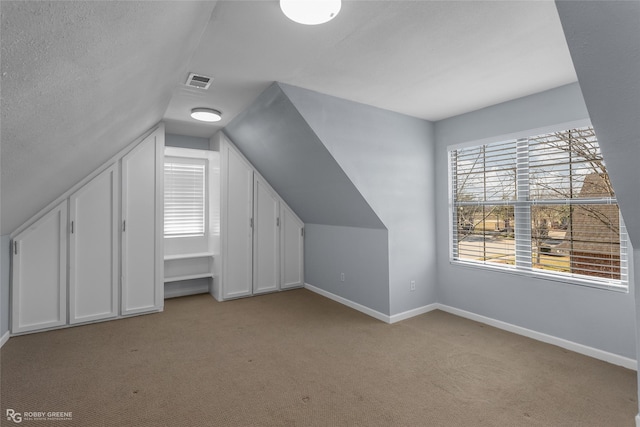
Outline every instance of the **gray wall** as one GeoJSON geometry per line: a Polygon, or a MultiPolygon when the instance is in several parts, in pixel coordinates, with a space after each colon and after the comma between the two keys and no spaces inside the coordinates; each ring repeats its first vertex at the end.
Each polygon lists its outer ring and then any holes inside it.
{"type": "Polygon", "coordinates": [[[195,149],[209,150],[209,138],[204,138],[189,136],[173,134],[165,134],[165,146],[170,146],[175,147],[195,149]]]}
{"type": "Polygon", "coordinates": [[[223,130],[284,200],[305,223],[305,282],[385,314],[389,314],[389,285],[387,229],[361,194],[276,83],[259,96],[252,106],[236,118],[223,130]],[[340,273],[345,273],[345,281],[338,284],[340,273]]]}
{"type": "MultiPolygon", "coordinates": [[[[640,109],[640,45],[640,2],[609,1],[605,2],[575,2],[563,1],[556,4],[568,45],[594,127],[601,141],[601,145],[631,241],[636,247],[640,247],[640,175],[638,164],[640,157],[640,128],[638,124],[640,109]]],[[[636,325],[640,325],[640,294],[636,293],[636,325]]],[[[640,250],[634,250],[635,270],[640,271],[640,250]]],[[[640,286],[640,273],[633,283],[640,286]]],[[[640,335],[636,335],[637,341],[640,346],[640,335]]]]}
{"type": "Polygon", "coordinates": [[[305,254],[306,279],[308,283],[389,315],[393,315],[433,303],[436,296],[435,267],[435,213],[432,202],[434,195],[434,151],[433,126],[430,122],[287,85],[276,83],[262,93],[252,106],[232,121],[224,131],[306,224],[342,227],[349,231],[345,237],[333,232],[334,228],[324,227],[330,240],[315,228],[306,235],[306,245],[311,252],[305,254]],[[346,264],[362,265],[362,254],[357,251],[373,252],[376,258],[387,252],[385,287],[378,278],[369,288],[363,284],[370,276],[369,271],[354,272],[357,285],[336,287],[334,281],[346,264]],[[361,228],[365,239],[376,237],[377,245],[383,244],[378,230],[388,231],[385,247],[365,248],[348,252],[338,263],[336,258],[322,255],[322,251],[342,251],[341,244],[356,248],[352,237],[358,234],[354,228],[361,228]],[[416,281],[416,291],[410,291],[410,281],[416,281]]]}
{"type": "Polygon", "coordinates": [[[389,314],[393,315],[436,302],[435,259],[436,248],[434,234],[435,225],[434,194],[434,147],[433,124],[427,121],[283,84],[278,84],[293,104],[388,229],[389,251],[389,314]],[[416,291],[410,291],[410,283],[413,279],[416,283],[416,291]]]}
{"type": "Polygon", "coordinates": [[[388,234],[387,230],[312,224],[305,224],[305,282],[382,313],[388,314],[389,298],[388,234]],[[345,281],[341,281],[340,273],[344,273],[345,281]]]}
{"type": "Polygon", "coordinates": [[[438,255],[438,299],[440,303],[616,354],[635,359],[635,307],[633,285],[629,294],[607,291],[517,275],[454,265],[449,262],[448,214],[448,181],[447,146],[468,141],[501,136],[563,123],[589,118],[578,85],[572,84],[555,89],[445,120],[436,123],[437,148],[436,153],[436,200],[438,229],[437,233],[438,255]]]}

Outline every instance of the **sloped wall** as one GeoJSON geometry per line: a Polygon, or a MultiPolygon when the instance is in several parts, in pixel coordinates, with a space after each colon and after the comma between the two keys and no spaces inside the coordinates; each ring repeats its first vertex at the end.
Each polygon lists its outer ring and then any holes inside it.
{"type": "Polygon", "coordinates": [[[557,1],[557,7],[588,111],[597,134],[598,138],[631,240],[636,247],[640,248],[640,177],[640,78],[640,1],[601,1],[583,2],[557,1]]]}
{"type": "Polygon", "coordinates": [[[305,223],[305,282],[386,314],[389,308],[387,231],[384,225],[285,95],[277,84],[273,84],[245,111],[231,122],[224,131],[269,183],[305,223]],[[340,281],[341,273],[345,273],[345,282],[340,281]],[[351,262],[359,267],[347,269],[351,262]]]}
{"type": "Polygon", "coordinates": [[[436,248],[435,244],[434,175],[434,146],[433,124],[427,121],[303,89],[283,84],[278,84],[317,136],[367,201],[389,230],[389,314],[394,315],[436,302],[435,261],[436,248]],[[411,280],[416,282],[416,291],[410,291],[411,280]]]}
{"type": "Polygon", "coordinates": [[[307,225],[312,224],[306,237],[305,251],[306,282],[388,315],[396,314],[435,302],[435,253],[433,195],[433,128],[430,122],[275,82],[251,107],[225,128],[225,132],[307,225]],[[345,282],[340,282],[340,274],[349,265],[361,266],[352,270],[356,277],[345,275],[345,282]],[[336,258],[330,251],[344,252],[344,257],[336,258]],[[409,290],[411,280],[416,281],[416,291],[409,290]],[[378,230],[388,230],[388,235],[381,234],[378,230]]]}
{"type": "Polygon", "coordinates": [[[230,123],[224,131],[242,152],[304,222],[340,226],[385,229],[384,225],[348,177],[277,84],[273,84],[259,96],[253,104],[230,123]]]}

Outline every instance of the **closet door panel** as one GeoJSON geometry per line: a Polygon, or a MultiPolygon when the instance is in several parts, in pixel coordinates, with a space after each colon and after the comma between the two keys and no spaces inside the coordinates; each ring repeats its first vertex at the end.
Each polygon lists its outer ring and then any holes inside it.
{"type": "Polygon", "coordinates": [[[254,240],[253,263],[253,294],[275,291],[279,289],[280,274],[279,257],[279,198],[261,178],[256,178],[254,182],[254,240]]]}
{"type": "Polygon", "coordinates": [[[117,299],[118,267],[117,235],[118,221],[117,213],[118,187],[117,165],[113,165],[88,183],[70,197],[70,219],[71,223],[70,246],[69,307],[70,324],[114,317],[117,315],[118,303],[117,299]]]}
{"type": "Polygon", "coordinates": [[[14,334],[65,325],[67,321],[66,311],[67,287],[67,199],[13,239],[12,270],[12,322],[11,329],[14,334]]]}
{"type": "Polygon", "coordinates": [[[253,169],[235,151],[227,146],[224,151],[226,165],[225,200],[224,243],[223,274],[223,298],[232,298],[251,295],[252,291],[252,232],[253,188],[253,169]]]}
{"type": "Polygon", "coordinates": [[[120,226],[122,238],[122,277],[121,314],[131,314],[155,310],[162,306],[162,293],[157,290],[162,288],[162,276],[158,277],[157,262],[162,253],[158,253],[157,240],[162,238],[158,234],[162,228],[156,214],[159,208],[162,214],[162,188],[157,187],[161,184],[162,175],[158,176],[159,164],[158,157],[157,136],[152,135],[123,157],[122,164],[122,222],[120,226]]]}
{"type": "Polygon", "coordinates": [[[289,208],[282,204],[281,215],[281,280],[280,285],[281,289],[300,287],[304,286],[304,271],[303,267],[304,261],[304,243],[303,230],[304,224],[298,218],[289,208]]]}

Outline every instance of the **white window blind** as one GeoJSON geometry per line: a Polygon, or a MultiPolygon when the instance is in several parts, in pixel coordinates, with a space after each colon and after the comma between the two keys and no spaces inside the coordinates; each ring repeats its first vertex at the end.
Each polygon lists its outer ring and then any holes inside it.
{"type": "Polygon", "coordinates": [[[450,151],[452,248],[451,255],[453,260],[557,277],[576,279],[584,284],[617,289],[627,290],[628,276],[626,231],[622,222],[615,196],[593,128],[584,127],[527,138],[460,149],[450,151]]]}
{"type": "Polygon", "coordinates": [[[205,232],[205,213],[206,199],[205,195],[206,169],[204,161],[196,159],[165,158],[164,170],[165,183],[164,190],[164,203],[165,207],[164,218],[164,237],[180,237],[203,236],[205,232]]]}

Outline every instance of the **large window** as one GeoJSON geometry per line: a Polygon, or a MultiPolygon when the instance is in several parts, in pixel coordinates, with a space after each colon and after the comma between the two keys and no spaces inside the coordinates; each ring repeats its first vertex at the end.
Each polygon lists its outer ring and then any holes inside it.
{"type": "Polygon", "coordinates": [[[593,127],[583,127],[521,139],[450,150],[450,204],[452,231],[451,257],[453,261],[482,265],[568,279],[577,283],[622,290],[628,289],[626,234],[606,168],[593,127]]]}

